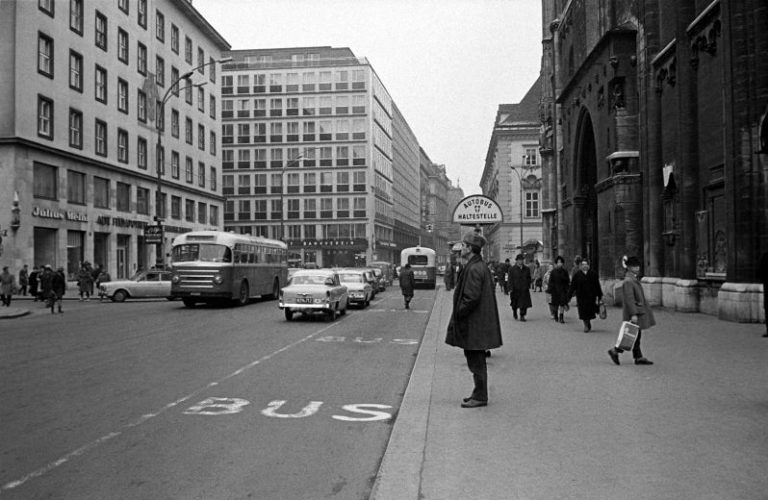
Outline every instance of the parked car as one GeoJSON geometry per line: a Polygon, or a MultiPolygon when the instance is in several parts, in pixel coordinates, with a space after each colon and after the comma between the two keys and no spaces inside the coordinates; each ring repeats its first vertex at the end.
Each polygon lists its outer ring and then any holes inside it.
{"type": "Polygon", "coordinates": [[[168,271],[151,270],[137,273],[133,278],[126,280],[121,280],[105,282],[99,285],[99,295],[110,299],[115,302],[122,302],[129,298],[166,298],[171,301],[171,281],[172,273],[168,271]]]}
{"type": "Polygon", "coordinates": [[[385,291],[387,286],[386,278],[385,278],[383,273],[381,269],[377,267],[373,267],[369,269],[373,272],[376,282],[376,288],[377,292],[385,291]]]}
{"type": "Polygon", "coordinates": [[[340,314],[346,314],[348,303],[348,287],[342,284],[336,271],[328,269],[302,269],[296,271],[279,294],[279,307],[284,310],[286,320],[291,321],[295,312],[299,312],[304,314],[321,313],[327,314],[328,318],[332,321],[340,314]]]}
{"type": "Polygon", "coordinates": [[[378,284],[378,280],[374,273],[372,269],[368,268],[354,268],[363,272],[366,282],[370,284],[372,288],[372,298],[376,298],[375,297],[379,289],[378,284]]]}
{"type": "Polygon", "coordinates": [[[388,286],[392,285],[394,280],[396,276],[396,273],[394,264],[384,261],[374,261],[369,264],[369,267],[373,268],[377,268],[381,270],[387,287],[388,286]]]}
{"type": "Polygon", "coordinates": [[[373,287],[366,281],[365,272],[360,269],[337,269],[340,281],[343,285],[347,286],[349,303],[359,305],[366,308],[370,303],[373,297],[373,287]]]}

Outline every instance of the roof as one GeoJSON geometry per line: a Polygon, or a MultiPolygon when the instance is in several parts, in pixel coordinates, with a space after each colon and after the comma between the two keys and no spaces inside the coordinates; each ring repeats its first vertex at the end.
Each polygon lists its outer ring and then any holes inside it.
{"type": "Polygon", "coordinates": [[[518,124],[540,123],[539,108],[541,97],[541,75],[530,88],[527,93],[519,103],[515,104],[500,104],[497,113],[495,126],[500,127],[518,124]]]}

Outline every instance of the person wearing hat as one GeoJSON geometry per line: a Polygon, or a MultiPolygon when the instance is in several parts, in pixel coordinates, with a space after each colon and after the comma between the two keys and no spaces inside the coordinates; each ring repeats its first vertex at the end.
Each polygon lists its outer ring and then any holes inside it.
{"type": "MultiPolygon", "coordinates": [[[[652,365],[653,362],[644,357],[640,348],[642,331],[656,325],[653,313],[646,300],[639,279],[639,275],[641,263],[637,257],[632,256],[624,259],[623,263],[626,268],[626,274],[622,285],[623,299],[623,321],[629,321],[639,326],[639,330],[632,351],[635,365],[652,365]]],[[[624,351],[617,346],[608,350],[609,357],[616,365],[620,365],[619,355],[624,351]]]]}
{"type": "Polygon", "coordinates": [[[510,302],[513,312],[514,318],[524,322],[526,321],[526,313],[528,308],[532,307],[532,302],[530,294],[530,290],[532,279],[530,269],[524,263],[524,254],[517,254],[515,261],[515,265],[510,268],[509,273],[510,302]],[[518,308],[520,314],[518,319],[518,308]]]}
{"type": "Polygon", "coordinates": [[[66,278],[63,267],[59,267],[55,273],[53,273],[52,282],[52,299],[50,305],[51,313],[54,313],[54,305],[58,303],[58,312],[63,314],[62,305],[63,299],[66,289],[66,278]]]}
{"type": "Polygon", "coordinates": [[[473,375],[474,389],[471,395],[462,401],[461,408],[472,408],[488,406],[488,381],[486,357],[486,350],[498,348],[502,345],[501,331],[492,273],[482,259],[481,250],[486,242],[485,238],[477,232],[471,231],[464,236],[462,242],[461,257],[465,264],[458,277],[453,297],[453,308],[447,330],[445,342],[449,345],[463,349],[469,370],[473,375]]]}
{"type": "Polygon", "coordinates": [[[40,299],[48,305],[53,302],[52,291],[52,281],[54,273],[50,265],[46,264],[44,267],[39,279],[40,285],[40,299]]]}
{"type": "Polygon", "coordinates": [[[401,269],[399,277],[399,282],[404,301],[405,309],[409,309],[409,305],[414,295],[415,283],[415,277],[412,269],[409,263],[405,263],[407,264],[401,269]]]}

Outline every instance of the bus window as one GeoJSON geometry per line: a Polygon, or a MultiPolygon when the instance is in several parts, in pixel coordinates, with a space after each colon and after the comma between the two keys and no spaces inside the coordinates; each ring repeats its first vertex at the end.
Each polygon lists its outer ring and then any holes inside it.
{"type": "Polygon", "coordinates": [[[425,266],[429,264],[427,255],[408,255],[408,263],[413,266],[416,265],[421,266],[425,266]]]}

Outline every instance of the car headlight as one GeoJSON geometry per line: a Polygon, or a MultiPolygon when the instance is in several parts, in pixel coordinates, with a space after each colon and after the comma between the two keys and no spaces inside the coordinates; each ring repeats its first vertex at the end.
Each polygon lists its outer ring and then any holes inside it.
{"type": "Polygon", "coordinates": [[[180,276],[178,274],[174,274],[172,277],[171,281],[174,283],[178,284],[181,280],[180,276]]]}
{"type": "Polygon", "coordinates": [[[222,276],[220,274],[216,274],[213,279],[214,284],[219,285],[221,285],[222,284],[224,280],[222,276]]]}

